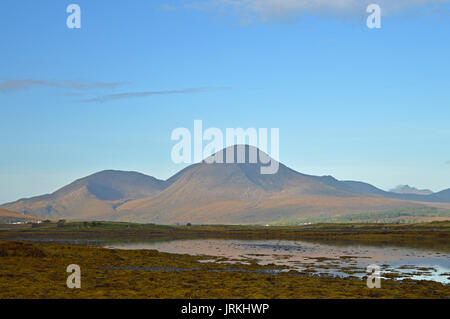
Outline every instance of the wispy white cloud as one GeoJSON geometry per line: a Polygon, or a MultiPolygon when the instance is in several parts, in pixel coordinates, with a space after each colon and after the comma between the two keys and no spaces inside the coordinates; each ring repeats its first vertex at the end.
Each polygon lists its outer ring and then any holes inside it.
{"type": "MultiPolygon", "coordinates": [[[[113,90],[130,82],[88,82],[68,80],[66,81],[53,81],[30,79],[21,79],[19,80],[8,80],[0,81],[0,92],[5,93],[15,91],[24,91],[36,87],[44,87],[57,88],[66,90],[64,96],[81,97],[88,94],[92,96],[92,90],[104,90],[108,89],[113,90]]],[[[154,91],[139,91],[108,94],[101,95],[83,99],[78,101],[83,103],[105,102],[117,100],[163,95],[189,94],[193,94],[210,91],[225,90],[230,88],[224,87],[200,87],[196,88],[192,88],[154,91]]]]}
{"type": "Polygon", "coordinates": [[[34,87],[49,87],[65,89],[71,90],[84,91],[94,89],[114,89],[122,85],[126,84],[126,82],[88,82],[68,80],[60,81],[53,81],[30,79],[17,79],[13,80],[5,80],[0,82],[0,92],[6,93],[6,92],[27,90],[34,87]]]}
{"type": "Polygon", "coordinates": [[[392,13],[405,11],[429,5],[440,5],[450,3],[450,0],[203,0],[181,1],[181,7],[186,8],[211,11],[227,12],[237,14],[244,21],[250,22],[255,21],[265,21],[290,19],[304,15],[325,16],[339,17],[339,18],[365,15],[367,6],[373,3],[380,5],[383,15],[388,15],[392,13]]]}
{"type": "Polygon", "coordinates": [[[218,87],[214,88],[210,87],[204,87],[202,88],[191,88],[176,90],[153,91],[131,92],[104,95],[97,97],[87,99],[80,101],[85,103],[104,102],[126,99],[135,98],[155,96],[162,95],[190,94],[200,93],[210,91],[229,89],[224,87],[218,87]]]}

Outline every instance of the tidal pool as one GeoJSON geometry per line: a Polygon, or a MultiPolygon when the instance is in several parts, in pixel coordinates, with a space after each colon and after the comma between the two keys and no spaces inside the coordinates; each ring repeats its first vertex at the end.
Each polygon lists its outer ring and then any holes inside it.
{"type": "Polygon", "coordinates": [[[429,280],[450,284],[450,254],[445,252],[390,246],[378,247],[354,244],[336,245],[294,240],[249,240],[227,239],[177,239],[175,240],[135,242],[119,242],[104,244],[105,248],[124,249],[154,249],[162,252],[200,256],[205,256],[204,262],[213,262],[234,264],[255,262],[260,265],[267,265],[271,264],[283,267],[284,271],[295,270],[299,272],[314,275],[354,276],[361,277],[366,276],[367,266],[374,264],[380,266],[382,278],[429,280]]]}

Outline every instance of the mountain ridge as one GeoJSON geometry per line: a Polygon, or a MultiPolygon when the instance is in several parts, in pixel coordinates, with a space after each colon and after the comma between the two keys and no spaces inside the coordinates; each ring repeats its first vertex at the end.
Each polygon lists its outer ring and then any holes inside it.
{"type": "Polygon", "coordinates": [[[430,195],[434,193],[431,190],[427,189],[418,189],[414,187],[412,187],[408,185],[399,185],[393,189],[389,190],[389,192],[393,193],[402,194],[406,194],[425,195],[430,195]]]}
{"type": "MultiPolygon", "coordinates": [[[[383,191],[370,184],[356,181],[340,181],[331,176],[318,176],[302,174],[280,163],[276,173],[269,175],[261,174],[260,169],[268,162],[261,162],[261,155],[269,156],[257,149],[257,162],[250,162],[247,155],[242,163],[207,163],[206,159],[200,163],[193,164],[181,170],[166,180],[160,180],[151,176],[131,171],[104,170],[76,180],[50,194],[23,199],[0,206],[9,210],[49,218],[115,220],[166,223],[174,223],[188,221],[214,223],[250,223],[271,222],[276,219],[293,218],[310,214],[336,214],[350,212],[376,211],[401,207],[419,207],[440,203],[446,206],[450,201],[450,189],[429,195],[407,194],[400,194],[383,191]]],[[[212,155],[220,158],[224,155],[227,148],[212,155]]],[[[248,155],[254,148],[246,145],[244,149],[248,155]]],[[[238,149],[236,144],[234,150],[238,149]]]]}

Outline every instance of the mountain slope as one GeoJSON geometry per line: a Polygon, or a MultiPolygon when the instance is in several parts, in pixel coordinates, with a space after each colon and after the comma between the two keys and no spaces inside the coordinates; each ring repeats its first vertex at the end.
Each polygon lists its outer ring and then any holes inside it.
{"type": "Polygon", "coordinates": [[[32,222],[41,220],[43,219],[35,216],[28,215],[25,215],[21,213],[14,212],[3,209],[0,208],[0,223],[21,222],[32,222]]]}
{"type": "Polygon", "coordinates": [[[278,171],[274,174],[261,174],[261,169],[267,166],[268,155],[253,147],[236,145],[219,152],[202,162],[187,167],[165,181],[160,180],[135,172],[103,171],[78,180],[51,194],[18,201],[1,206],[13,211],[45,217],[76,219],[118,220],[125,221],[162,223],[167,224],[192,222],[197,223],[266,223],[297,219],[308,216],[329,215],[384,211],[399,208],[433,206],[450,209],[450,189],[442,192],[430,195],[400,194],[384,191],[366,183],[354,181],[340,181],[330,176],[315,176],[299,173],[278,162],[278,171]],[[225,156],[230,150],[234,152],[233,163],[208,163],[213,158],[226,162],[225,156]],[[245,156],[238,162],[237,151],[241,147],[245,152],[245,156]],[[257,154],[255,163],[250,161],[250,152],[257,154]]]}
{"type": "Polygon", "coordinates": [[[7,209],[28,214],[33,214],[44,217],[63,218],[74,218],[93,219],[114,218],[115,211],[114,207],[126,201],[151,196],[164,188],[164,182],[153,177],[135,172],[126,172],[110,170],[105,170],[77,180],[51,194],[26,199],[22,199],[16,202],[6,204],[2,206],[7,209]]]}
{"type": "MultiPolygon", "coordinates": [[[[418,204],[405,202],[400,200],[383,198],[387,193],[371,185],[360,182],[347,181],[341,182],[329,176],[320,177],[301,174],[280,163],[277,174],[263,175],[260,170],[263,165],[258,155],[256,163],[249,163],[248,153],[253,148],[246,146],[245,163],[223,164],[208,164],[204,162],[189,166],[172,177],[167,182],[167,188],[153,197],[127,202],[117,208],[121,220],[162,223],[188,222],[203,223],[259,223],[313,214],[334,214],[354,212],[375,211],[404,207],[419,206],[418,204]]],[[[225,162],[226,149],[214,155],[225,162]]],[[[234,155],[238,149],[234,145],[234,155]]]]}
{"type": "Polygon", "coordinates": [[[430,195],[429,196],[433,201],[440,202],[444,202],[449,203],[450,201],[450,188],[430,195]]]}
{"type": "Polygon", "coordinates": [[[388,193],[382,190],[377,188],[374,186],[367,183],[355,181],[340,181],[331,176],[316,177],[328,185],[335,187],[339,189],[358,194],[373,196],[377,195],[382,196],[388,196],[388,193]]]}

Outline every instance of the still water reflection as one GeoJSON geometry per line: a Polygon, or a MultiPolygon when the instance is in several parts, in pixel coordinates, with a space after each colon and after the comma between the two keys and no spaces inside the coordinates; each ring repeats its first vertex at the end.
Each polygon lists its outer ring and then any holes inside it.
{"type": "Polygon", "coordinates": [[[292,270],[313,273],[320,275],[324,274],[342,276],[347,276],[351,275],[361,277],[365,275],[367,265],[376,264],[380,266],[384,275],[396,274],[398,279],[409,278],[419,280],[431,280],[450,284],[450,254],[445,251],[431,251],[422,249],[386,246],[378,247],[351,244],[345,245],[333,245],[294,240],[246,240],[224,239],[178,239],[176,240],[136,242],[119,242],[103,245],[108,248],[123,249],[153,249],[163,252],[201,256],[205,256],[203,262],[232,263],[236,264],[254,261],[260,265],[272,264],[285,267],[285,271],[292,270]]]}

